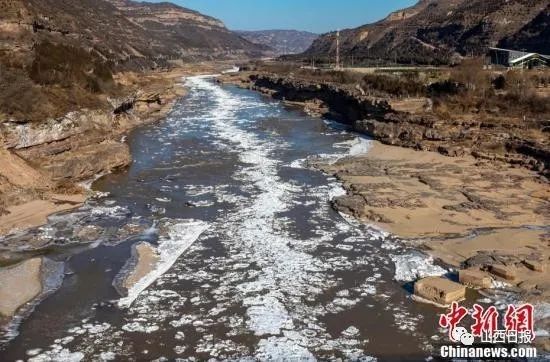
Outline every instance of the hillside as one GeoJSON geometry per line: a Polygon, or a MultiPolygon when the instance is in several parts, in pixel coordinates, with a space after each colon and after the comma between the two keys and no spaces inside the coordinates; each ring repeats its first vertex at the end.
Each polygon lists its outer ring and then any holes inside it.
{"type": "Polygon", "coordinates": [[[5,27],[10,27],[12,33],[17,33],[28,42],[38,43],[46,38],[58,37],[53,40],[69,44],[75,44],[96,50],[107,60],[122,64],[137,58],[144,60],[173,59],[213,58],[238,54],[254,54],[262,49],[228,30],[221,21],[170,3],[143,3],[124,0],[84,0],[80,1],[68,0],[63,1],[55,0],[1,0],[0,5],[0,19],[5,27]]]}
{"type": "MultiPolygon", "coordinates": [[[[525,48],[529,50],[546,50],[548,46],[548,28],[543,25],[547,24],[549,4],[547,0],[422,0],[412,7],[392,13],[381,21],[341,32],[341,51],[344,62],[351,62],[352,56],[356,63],[371,63],[380,59],[402,63],[437,64],[448,64],[466,55],[479,55],[484,53],[487,47],[508,44],[517,48],[525,48]]],[[[336,49],[335,32],[322,35],[301,57],[308,59],[313,57],[321,59],[334,56],[336,49]]]]}
{"type": "Polygon", "coordinates": [[[192,58],[197,57],[203,61],[205,57],[212,59],[226,56],[247,55],[257,55],[265,48],[253,44],[227,29],[223,23],[219,20],[170,3],[156,3],[138,2],[126,0],[108,0],[133,24],[143,29],[147,35],[143,40],[149,43],[156,55],[163,55],[174,58],[192,58]]]}
{"type": "Polygon", "coordinates": [[[70,111],[84,107],[93,109],[108,106],[106,97],[120,96],[120,89],[113,80],[113,73],[126,70],[137,71],[168,68],[175,63],[256,56],[264,51],[263,47],[249,42],[227,29],[221,21],[169,3],[141,3],[125,0],[0,0],[0,122],[9,119],[20,121],[39,121],[49,117],[59,117],[70,111]]]}
{"type": "Polygon", "coordinates": [[[516,49],[520,49],[524,48],[534,52],[538,52],[544,54],[550,54],[550,3],[544,11],[543,11],[519,31],[511,36],[500,41],[499,46],[502,47],[506,47],[516,49]]]}
{"type": "Polygon", "coordinates": [[[302,53],[310,47],[314,40],[320,35],[309,32],[292,30],[263,30],[261,31],[236,31],[239,35],[253,43],[263,45],[268,47],[274,51],[276,55],[302,53]]]}

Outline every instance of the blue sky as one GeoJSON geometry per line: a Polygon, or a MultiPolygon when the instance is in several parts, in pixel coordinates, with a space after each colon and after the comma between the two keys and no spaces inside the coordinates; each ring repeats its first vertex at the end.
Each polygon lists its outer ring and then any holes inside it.
{"type": "Polygon", "coordinates": [[[417,0],[171,0],[179,5],[196,10],[208,15],[221,19],[232,30],[294,29],[323,33],[339,28],[341,29],[358,26],[378,20],[386,16],[391,11],[413,5],[417,0]]]}

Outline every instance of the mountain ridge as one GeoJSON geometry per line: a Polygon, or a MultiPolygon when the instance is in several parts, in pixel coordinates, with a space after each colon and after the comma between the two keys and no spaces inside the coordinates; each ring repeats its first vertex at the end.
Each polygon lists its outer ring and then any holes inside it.
{"type": "MultiPolygon", "coordinates": [[[[27,42],[27,48],[44,40],[77,46],[98,52],[105,60],[111,61],[120,66],[127,62],[132,63],[132,59],[144,66],[157,66],[163,60],[182,59],[191,61],[197,59],[203,60],[241,55],[254,55],[262,52],[263,48],[253,44],[228,30],[220,20],[213,18],[168,2],[159,3],[137,2],[126,0],[62,0],[30,0],[26,1],[14,0],[1,0],[0,5],[0,21],[4,29],[10,27],[13,36],[27,42]]],[[[5,44],[10,40],[9,34],[4,34],[0,39],[5,44]]],[[[129,64],[128,68],[135,68],[138,64],[129,64]]]]}
{"type": "MultiPolygon", "coordinates": [[[[531,44],[545,43],[543,31],[531,36],[526,32],[529,39],[517,39],[516,34],[520,33],[523,28],[541,16],[540,23],[546,24],[547,18],[540,14],[547,14],[550,6],[547,0],[422,0],[411,7],[392,12],[382,20],[355,28],[340,31],[341,54],[344,60],[349,62],[353,55],[354,61],[368,63],[376,60],[395,61],[402,63],[431,64],[450,64],[467,55],[483,55],[488,46],[496,46],[503,43],[506,39],[516,39],[512,44],[516,47],[531,44]]],[[[336,40],[335,31],[321,35],[301,57],[307,59],[315,58],[328,59],[334,57],[336,50],[336,40]]],[[[534,51],[541,50],[539,45],[534,51]]]]}
{"type": "Polygon", "coordinates": [[[276,55],[301,53],[311,46],[313,42],[319,35],[311,32],[289,29],[267,29],[265,30],[248,31],[238,30],[234,31],[239,35],[253,43],[266,46],[272,49],[276,55]]]}

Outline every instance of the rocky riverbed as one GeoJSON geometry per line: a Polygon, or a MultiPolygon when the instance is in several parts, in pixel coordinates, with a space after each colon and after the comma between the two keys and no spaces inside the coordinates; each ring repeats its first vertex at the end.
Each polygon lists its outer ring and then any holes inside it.
{"type": "Polygon", "coordinates": [[[416,245],[454,268],[475,268],[490,272],[492,264],[510,268],[513,278],[493,272],[492,277],[519,287],[524,299],[545,301],[550,299],[550,281],[546,273],[550,255],[550,217],[550,188],[546,180],[535,173],[469,157],[451,158],[432,152],[408,150],[374,142],[367,155],[344,159],[332,164],[316,164],[324,171],[335,176],[343,182],[348,194],[333,200],[333,206],[339,211],[352,215],[365,222],[376,224],[416,245]],[[536,271],[529,261],[540,263],[541,269],[536,271]]]}
{"type": "Polygon", "coordinates": [[[465,113],[461,119],[443,119],[431,111],[433,104],[428,98],[410,99],[379,95],[375,96],[366,94],[359,84],[340,84],[320,80],[304,79],[292,74],[279,74],[266,72],[261,71],[246,71],[224,77],[221,82],[227,82],[258,91],[275,98],[304,106],[307,111],[314,115],[324,115],[348,124],[356,131],[367,135],[385,144],[421,150],[432,151],[449,156],[470,156],[491,161],[495,163],[502,162],[523,167],[547,175],[550,165],[550,145],[547,134],[547,122],[540,122],[536,128],[528,127],[519,120],[511,120],[499,124],[477,121],[475,115],[465,113]]]}
{"type": "MultiPolygon", "coordinates": [[[[384,146],[352,132],[352,127],[310,116],[249,91],[218,84],[206,76],[187,79],[188,95],[177,102],[165,121],[140,127],[127,137],[133,160],[129,168],[104,176],[91,185],[97,194],[78,210],[50,218],[47,225],[2,239],[10,266],[2,270],[13,286],[14,267],[30,287],[4,310],[15,310],[15,324],[9,324],[1,349],[7,359],[69,359],[156,358],[358,359],[411,357],[417,359],[429,357],[448,332],[437,329],[437,318],[442,308],[412,301],[413,290],[428,297],[436,291],[438,304],[465,297],[464,305],[479,303],[504,307],[506,301],[519,301],[523,281],[535,286],[525,297],[537,303],[537,328],[548,330],[547,295],[536,292],[545,288],[545,275],[528,252],[529,247],[544,255],[545,193],[539,194],[539,175],[501,165],[480,175],[480,160],[384,146]],[[497,253],[480,253],[485,237],[497,231],[506,237],[505,228],[531,241],[518,245],[506,244],[516,260],[497,253]],[[44,284],[35,254],[63,263],[62,284],[44,284]],[[455,275],[470,252],[468,274],[455,275]],[[514,189],[522,196],[520,208],[511,205],[514,189]],[[404,223],[412,233],[399,238],[399,227],[404,223]],[[480,290],[459,285],[485,283],[489,282],[480,290]],[[510,266],[516,271],[517,283],[510,282],[510,266]],[[458,247],[445,250],[448,239],[458,247]],[[532,220],[533,225],[522,225],[523,217],[532,220]],[[345,214],[362,218],[362,224],[345,214]],[[48,291],[44,300],[38,290],[48,291]],[[502,185],[504,192],[491,192],[502,185]],[[441,298],[439,288],[447,291],[441,298]]],[[[9,295],[9,289],[0,289],[1,295],[9,295]]]]}

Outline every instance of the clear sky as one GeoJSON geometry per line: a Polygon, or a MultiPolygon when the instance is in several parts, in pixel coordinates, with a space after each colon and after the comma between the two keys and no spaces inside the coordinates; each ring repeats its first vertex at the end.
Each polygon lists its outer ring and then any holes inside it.
{"type": "Polygon", "coordinates": [[[354,27],[379,20],[392,11],[413,5],[417,0],[171,0],[173,2],[183,6],[220,19],[232,30],[250,30],[289,29],[304,30],[321,33],[333,30],[354,27]]]}

